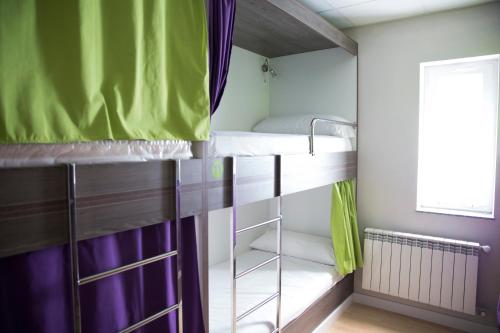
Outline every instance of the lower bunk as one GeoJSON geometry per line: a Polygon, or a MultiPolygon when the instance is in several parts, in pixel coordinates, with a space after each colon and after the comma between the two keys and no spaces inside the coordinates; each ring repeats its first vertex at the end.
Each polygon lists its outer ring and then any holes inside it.
{"type": "MultiPolygon", "coordinates": [[[[282,332],[311,332],[339,305],[353,292],[353,273],[343,277],[336,271],[334,266],[295,257],[282,255],[281,302],[281,314],[282,332]]],[[[231,331],[231,283],[230,262],[226,261],[211,266],[209,272],[210,280],[210,332],[219,333],[231,331]]],[[[275,265],[268,264],[238,280],[237,299],[237,307],[239,315],[274,294],[277,288],[276,269],[275,265]]],[[[250,333],[264,333],[271,332],[275,329],[277,300],[275,299],[238,322],[237,332],[250,333]]],[[[239,272],[273,257],[275,253],[252,249],[238,255],[237,266],[239,272]]]]}

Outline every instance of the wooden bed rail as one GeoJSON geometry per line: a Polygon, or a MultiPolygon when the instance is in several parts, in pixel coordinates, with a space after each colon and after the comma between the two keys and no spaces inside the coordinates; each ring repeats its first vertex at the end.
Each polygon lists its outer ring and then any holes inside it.
{"type": "MultiPolygon", "coordinates": [[[[151,161],[145,162],[81,165],[76,165],[76,215],[79,225],[79,240],[102,236],[175,219],[175,161],[151,161]]],[[[68,233],[67,166],[59,166],[0,169],[0,257],[4,257],[67,243],[68,233]]],[[[289,194],[327,185],[356,176],[356,151],[326,154],[281,156],[281,172],[278,166],[278,156],[238,157],[236,185],[239,206],[279,196],[280,171],[282,182],[282,195],[289,194]]],[[[203,193],[206,188],[208,211],[232,206],[232,178],[230,158],[209,158],[204,161],[200,159],[182,160],[181,218],[201,214],[203,209],[203,193]],[[206,165],[206,182],[203,181],[203,165],[206,165]]]]}
{"type": "MultiPolygon", "coordinates": [[[[76,215],[79,225],[78,240],[92,238],[175,219],[175,161],[154,161],[148,162],[84,165],[75,165],[76,187],[76,215]]],[[[67,219],[68,213],[67,200],[67,166],[60,166],[0,169],[0,257],[7,256],[40,249],[45,247],[67,243],[67,219]]],[[[182,160],[183,171],[182,202],[181,216],[186,217],[200,214],[202,209],[202,160],[182,160]]]]}

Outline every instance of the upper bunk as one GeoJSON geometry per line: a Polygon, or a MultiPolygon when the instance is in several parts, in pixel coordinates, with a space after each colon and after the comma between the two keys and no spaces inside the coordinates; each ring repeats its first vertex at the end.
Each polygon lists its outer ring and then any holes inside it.
{"type": "MultiPolygon", "coordinates": [[[[356,176],[357,155],[355,150],[342,143],[345,148],[311,155],[308,148],[309,137],[291,138],[293,147],[298,139],[303,149],[285,152],[281,143],[276,143],[274,152],[259,150],[270,145],[254,148],[255,153],[240,157],[238,153],[218,154],[209,150],[213,142],[196,143],[197,150],[187,153],[185,144],[178,148],[182,155],[170,154],[175,147],[156,146],[149,141],[134,144],[126,143],[116,145],[118,152],[101,143],[85,143],[79,153],[72,144],[58,146],[42,145],[53,154],[43,156],[41,146],[10,146],[0,154],[5,163],[7,149],[16,162],[12,164],[4,163],[0,170],[0,257],[7,256],[67,243],[68,232],[70,168],[74,162],[76,198],[76,217],[80,226],[78,240],[89,239],[158,223],[176,218],[176,184],[178,180],[180,195],[180,217],[199,215],[205,210],[213,210],[232,206],[233,187],[240,205],[327,185],[356,176]],[[135,151],[135,155],[123,155],[123,149],[135,151]],[[40,163],[32,163],[35,157],[40,163]]],[[[356,44],[326,21],[294,0],[273,0],[243,1],[237,0],[234,44],[252,50],[253,45],[266,45],[268,51],[253,50],[268,56],[291,54],[339,46],[356,55],[356,44]],[[259,37],[244,45],[242,36],[252,34],[248,29],[260,27],[259,37]],[[271,37],[289,41],[280,52],[271,50],[283,44],[267,38],[271,37]],[[322,43],[308,43],[311,39],[322,43]],[[250,24],[252,19],[261,21],[250,24]]]]}

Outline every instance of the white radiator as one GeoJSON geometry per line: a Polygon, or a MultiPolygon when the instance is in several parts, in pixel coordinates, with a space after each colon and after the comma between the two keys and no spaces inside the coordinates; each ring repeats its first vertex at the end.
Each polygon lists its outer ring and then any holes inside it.
{"type": "Polygon", "coordinates": [[[476,298],[479,244],[470,242],[367,228],[365,232],[364,249],[364,264],[361,288],[385,294],[473,315],[476,314],[476,298]]]}

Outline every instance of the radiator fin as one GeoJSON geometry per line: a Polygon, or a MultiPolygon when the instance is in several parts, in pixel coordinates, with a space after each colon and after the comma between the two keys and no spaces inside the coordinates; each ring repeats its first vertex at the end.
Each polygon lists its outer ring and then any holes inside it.
{"type": "Polygon", "coordinates": [[[429,248],[428,241],[422,249],[421,262],[420,282],[419,299],[420,303],[428,304],[430,301],[430,284],[431,280],[432,260],[432,249],[429,248]]]}
{"type": "Polygon", "coordinates": [[[393,296],[398,296],[399,292],[400,280],[400,274],[401,252],[401,244],[396,243],[392,243],[391,250],[391,269],[389,283],[389,294],[393,296]]]}
{"type": "Polygon", "coordinates": [[[470,314],[475,314],[476,310],[476,290],[477,282],[478,260],[478,256],[468,254],[466,260],[466,275],[465,280],[464,303],[464,312],[470,314]]]}
{"type": "Polygon", "coordinates": [[[382,248],[382,243],[381,239],[376,238],[373,242],[372,249],[372,262],[371,285],[371,290],[379,292],[380,290],[381,270],[382,248]]]}
{"type": "Polygon", "coordinates": [[[416,240],[411,247],[410,277],[409,299],[413,301],[419,301],[420,282],[421,262],[421,247],[416,246],[416,240]]]}
{"type": "Polygon", "coordinates": [[[391,253],[391,243],[383,239],[382,247],[381,264],[381,273],[380,292],[383,293],[388,294],[390,285],[389,284],[390,279],[391,253]]]}
{"type": "Polygon", "coordinates": [[[434,306],[440,306],[441,300],[441,289],[442,277],[443,261],[443,257],[444,253],[442,249],[433,248],[432,252],[431,269],[430,294],[430,304],[434,306]]]}
{"type": "Polygon", "coordinates": [[[371,288],[371,281],[372,255],[373,241],[370,237],[365,237],[364,244],[364,264],[363,269],[362,284],[362,288],[365,289],[370,290],[371,288]]]}
{"type": "Polygon", "coordinates": [[[441,287],[441,307],[448,309],[451,309],[452,290],[453,284],[454,260],[454,253],[449,251],[445,251],[443,257],[443,267],[441,287]]]}
{"type": "Polygon", "coordinates": [[[400,280],[399,293],[399,297],[407,299],[409,297],[410,275],[410,270],[411,246],[406,244],[402,244],[401,259],[400,280]]]}

